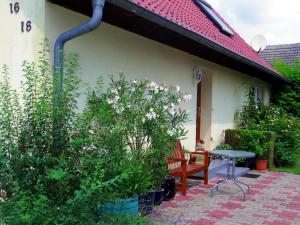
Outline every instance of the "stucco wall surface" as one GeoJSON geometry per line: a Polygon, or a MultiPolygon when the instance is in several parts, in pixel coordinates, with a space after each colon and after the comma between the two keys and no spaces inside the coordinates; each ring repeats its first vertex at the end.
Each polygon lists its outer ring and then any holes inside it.
{"type": "MultiPolygon", "coordinates": [[[[249,86],[259,84],[267,89],[265,101],[268,102],[270,88],[268,84],[237,72],[188,54],[105,23],[102,23],[99,29],[67,43],[66,50],[80,53],[81,79],[90,86],[94,86],[99,76],[103,77],[105,84],[109,79],[109,75],[117,75],[122,71],[128,79],[145,78],[159,83],[165,82],[171,85],[177,84],[181,86],[182,91],[192,94],[193,98],[191,102],[183,104],[183,108],[190,111],[190,121],[185,125],[189,132],[183,143],[188,148],[193,149],[195,145],[196,113],[196,106],[197,86],[193,78],[193,67],[197,66],[202,69],[206,78],[203,82],[207,82],[202,91],[203,104],[201,108],[201,119],[204,126],[201,130],[202,136],[210,148],[214,148],[221,140],[224,129],[234,127],[234,119],[242,104],[249,86]]],[[[38,48],[38,44],[42,39],[43,33],[49,40],[49,44],[52,48],[56,37],[63,32],[86,21],[89,18],[42,0],[33,0],[29,1],[23,0],[22,4],[26,2],[28,9],[22,16],[30,18],[34,18],[35,30],[26,34],[16,34],[15,28],[6,25],[7,34],[2,37],[0,63],[7,63],[14,68],[20,64],[14,61],[26,59],[35,60],[35,53],[38,48]],[[12,40],[18,42],[18,47],[13,46],[12,40]]],[[[8,9],[5,18],[10,19],[12,25],[15,24],[16,17],[11,18],[8,9]]],[[[80,108],[84,107],[86,97],[82,96],[79,100],[80,108]]],[[[13,79],[17,82],[20,78],[20,72],[16,71],[13,79]]],[[[0,6],[1,13],[6,4],[1,1],[0,6]]]]}
{"type": "Polygon", "coordinates": [[[43,40],[45,24],[44,25],[45,13],[45,0],[20,0],[16,1],[8,0],[0,0],[0,13],[1,17],[0,24],[1,29],[0,42],[0,62],[1,68],[5,63],[8,67],[11,74],[11,81],[15,86],[20,86],[20,79],[22,79],[21,72],[21,65],[24,60],[32,61],[37,59],[37,53],[39,49],[39,43],[43,40]],[[31,29],[26,30],[26,24],[29,20],[31,24],[31,29]],[[21,22],[24,22],[24,32],[22,32],[21,22]],[[19,4],[19,11],[17,7],[19,4]],[[18,5],[14,4],[18,3],[18,5]]]}

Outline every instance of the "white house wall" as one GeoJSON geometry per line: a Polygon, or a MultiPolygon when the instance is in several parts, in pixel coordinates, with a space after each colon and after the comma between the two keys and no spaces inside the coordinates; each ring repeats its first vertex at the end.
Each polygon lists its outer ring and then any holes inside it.
{"type": "MultiPolygon", "coordinates": [[[[191,149],[195,146],[196,112],[196,85],[193,79],[192,72],[195,65],[201,67],[211,77],[212,83],[212,95],[208,95],[211,100],[205,109],[207,114],[211,110],[211,115],[202,119],[210,135],[203,135],[206,142],[211,142],[209,147],[214,148],[217,143],[222,139],[223,129],[234,127],[234,117],[239,110],[245,98],[246,91],[250,83],[253,84],[258,83],[267,88],[266,94],[268,95],[265,99],[269,100],[269,87],[266,83],[255,80],[250,77],[175,49],[102,22],[100,28],[88,34],[67,43],[66,50],[80,53],[81,79],[93,87],[98,77],[103,76],[107,84],[108,79],[108,75],[117,75],[122,71],[128,79],[144,78],[158,82],[165,82],[172,85],[179,84],[182,90],[193,95],[193,100],[183,105],[184,108],[190,111],[190,121],[185,125],[189,131],[187,138],[184,142],[185,146],[191,149]],[[211,132],[207,122],[207,118],[211,123],[211,132]]],[[[30,18],[37,24],[35,30],[27,36],[19,34],[13,40],[18,43],[15,50],[11,52],[12,44],[11,37],[15,35],[16,31],[9,26],[4,27],[8,31],[5,37],[1,36],[1,47],[0,64],[7,63],[13,67],[19,66],[19,58],[20,59],[36,59],[35,54],[37,50],[37,44],[42,39],[41,32],[49,39],[49,43],[52,49],[56,38],[60,33],[65,31],[86,21],[89,18],[50,3],[46,2],[44,8],[42,0],[24,0],[19,2],[23,4],[28,4],[28,7],[35,3],[41,8],[39,14],[32,9],[21,15],[30,18]],[[5,55],[1,52],[5,48],[5,55]],[[18,58],[18,62],[15,62],[14,58],[18,58]]],[[[10,1],[0,1],[0,12],[2,16],[3,7],[7,8],[10,1]]],[[[15,84],[20,78],[20,72],[16,71],[14,74],[15,78],[15,84]]],[[[81,97],[79,103],[81,108],[84,106],[85,98],[81,97]]],[[[5,13],[5,17],[10,18],[9,13],[5,13]]]]}
{"type": "Polygon", "coordinates": [[[44,35],[45,3],[43,0],[20,0],[16,1],[10,0],[0,0],[0,13],[1,17],[0,24],[1,31],[0,40],[0,66],[7,65],[12,76],[11,81],[14,85],[19,86],[21,75],[21,65],[24,60],[32,61],[37,59],[37,53],[39,49],[39,43],[41,42],[44,35]],[[23,33],[21,29],[21,23],[26,24],[29,20],[32,26],[30,30],[26,32],[26,25],[23,33]],[[19,11],[15,12],[14,9],[17,2],[19,3],[19,11]],[[13,13],[11,13],[10,3],[13,7],[13,13]]]}

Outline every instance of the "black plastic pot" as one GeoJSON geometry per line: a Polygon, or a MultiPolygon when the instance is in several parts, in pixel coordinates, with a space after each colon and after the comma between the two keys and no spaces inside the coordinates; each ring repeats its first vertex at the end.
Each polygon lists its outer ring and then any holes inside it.
{"type": "Polygon", "coordinates": [[[255,169],[255,159],[251,158],[247,159],[246,159],[245,163],[245,167],[249,168],[251,170],[255,169]]]}
{"type": "Polygon", "coordinates": [[[163,195],[163,199],[164,201],[168,201],[174,198],[176,194],[176,189],[175,178],[173,177],[169,177],[165,179],[162,185],[162,187],[164,190],[163,195]]]}
{"type": "Polygon", "coordinates": [[[149,192],[144,195],[140,196],[139,197],[138,201],[139,205],[139,210],[143,216],[151,214],[153,209],[155,196],[155,191],[151,192],[149,192]]]}
{"type": "Polygon", "coordinates": [[[154,204],[155,205],[160,205],[162,203],[163,199],[163,195],[164,189],[161,188],[155,191],[154,204]]]}
{"type": "Polygon", "coordinates": [[[248,159],[240,160],[236,162],[236,166],[241,167],[246,167],[250,169],[251,170],[255,169],[255,159],[250,158],[248,159]]]}

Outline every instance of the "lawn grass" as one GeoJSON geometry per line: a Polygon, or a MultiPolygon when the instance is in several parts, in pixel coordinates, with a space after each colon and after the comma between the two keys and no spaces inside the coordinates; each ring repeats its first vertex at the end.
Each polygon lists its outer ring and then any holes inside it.
{"type": "Polygon", "coordinates": [[[295,166],[293,167],[287,167],[273,168],[272,171],[283,172],[298,174],[300,174],[300,154],[298,154],[295,166]]]}

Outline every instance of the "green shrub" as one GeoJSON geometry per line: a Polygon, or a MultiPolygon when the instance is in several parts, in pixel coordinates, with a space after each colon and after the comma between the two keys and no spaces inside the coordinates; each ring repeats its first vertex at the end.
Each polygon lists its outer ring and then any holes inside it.
{"type": "Polygon", "coordinates": [[[295,61],[295,62],[289,65],[284,62],[280,60],[277,60],[273,65],[274,69],[275,68],[281,73],[287,77],[291,80],[291,83],[287,84],[285,84],[283,88],[279,91],[275,91],[274,96],[271,98],[275,105],[286,111],[287,113],[291,114],[296,117],[300,118],[300,94],[299,96],[300,90],[300,63],[299,61],[295,61]]]}
{"type": "Polygon", "coordinates": [[[229,129],[225,131],[225,143],[232,147],[232,149],[247,151],[255,153],[257,158],[262,159],[269,159],[270,152],[272,152],[274,134],[272,132],[268,132],[255,130],[231,130],[229,129]]]}
{"type": "Polygon", "coordinates": [[[233,147],[231,145],[224,143],[222,143],[215,147],[216,150],[233,150],[233,147]]]}
{"type": "Polygon", "coordinates": [[[294,165],[296,159],[296,155],[300,153],[300,123],[299,119],[292,116],[288,114],[281,109],[275,106],[267,106],[260,104],[257,105],[254,101],[254,93],[252,89],[250,89],[248,102],[244,106],[242,111],[240,114],[240,122],[239,127],[242,129],[254,130],[267,131],[271,131],[275,133],[276,138],[274,154],[274,162],[276,166],[290,166],[294,165]]]}
{"type": "Polygon", "coordinates": [[[171,143],[185,135],[183,124],[187,118],[187,113],[179,108],[179,103],[190,99],[191,95],[185,95],[173,88],[146,81],[126,81],[123,77],[119,80],[112,80],[110,87],[106,92],[99,89],[90,92],[88,107],[82,114],[76,113],[80,82],[77,76],[77,55],[72,54],[66,57],[64,69],[64,88],[61,95],[55,95],[56,101],[54,101],[52,77],[53,73],[49,59],[47,44],[43,43],[39,61],[35,63],[24,62],[22,68],[24,79],[20,97],[10,85],[8,68],[4,66],[0,83],[0,224],[138,224],[148,223],[147,219],[139,217],[110,217],[100,212],[99,208],[105,203],[140,194],[158,186],[167,172],[165,159],[172,149],[171,143]],[[59,122],[62,131],[57,132],[55,121],[59,122]],[[54,144],[55,136],[60,133],[60,141],[54,144]],[[58,108],[53,104],[60,103],[58,108]]]}
{"type": "Polygon", "coordinates": [[[4,66],[0,82],[0,208],[0,224],[96,224],[100,223],[109,224],[103,221],[105,217],[99,213],[99,206],[109,200],[115,198],[121,188],[127,187],[126,191],[131,193],[137,189],[143,189],[150,183],[146,181],[139,182],[144,176],[146,169],[142,162],[130,163],[126,160],[110,165],[111,158],[105,157],[97,152],[85,148],[88,130],[84,130],[81,123],[85,119],[76,113],[77,98],[79,94],[78,89],[80,82],[77,76],[77,55],[73,54],[66,57],[64,75],[64,92],[58,97],[61,103],[59,112],[53,112],[53,88],[52,77],[53,73],[49,59],[47,58],[48,52],[47,44],[43,43],[39,61],[35,63],[23,62],[22,69],[24,78],[20,97],[10,85],[8,68],[4,66]],[[60,116],[60,124],[62,128],[59,152],[53,145],[53,131],[54,113],[60,116]],[[120,173],[114,173],[114,168],[119,165],[120,173]]]}

